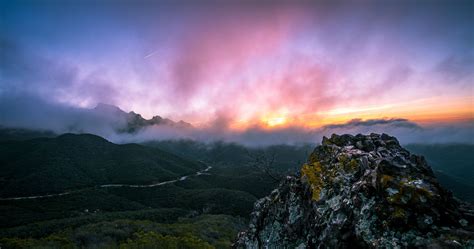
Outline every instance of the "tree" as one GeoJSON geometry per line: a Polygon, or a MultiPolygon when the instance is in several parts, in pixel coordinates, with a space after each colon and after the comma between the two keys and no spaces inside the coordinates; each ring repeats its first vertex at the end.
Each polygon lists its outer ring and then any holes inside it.
{"type": "Polygon", "coordinates": [[[251,152],[247,150],[247,154],[251,159],[249,163],[250,166],[255,168],[264,174],[275,182],[280,182],[284,175],[283,173],[278,171],[275,166],[275,162],[276,154],[274,150],[266,151],[266,150],[255,152],[257,153],[251,153],[251,152]]]}

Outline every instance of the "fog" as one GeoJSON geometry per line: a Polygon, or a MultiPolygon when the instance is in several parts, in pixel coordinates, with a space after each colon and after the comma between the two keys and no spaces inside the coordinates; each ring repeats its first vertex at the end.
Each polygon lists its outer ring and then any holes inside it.
{"type": "Polygon", "coordinates": [[[189,139],[207,143],[218,141],[231,142],[249,146],[264,146],[278,144],[286,144],[293,145],[307,143],[319,143],[323,136],[329,136],[334,133],[339,134],[351,134],[386,133],[397,137],[402,144],[419,143],[474,143],[474,126],[472,121],[448,123],[435,123],[428,125],[421,125],[403,118],[381,119],[373,119],[367,120],[355,119],[343,124],[332,124],[313,129],[298,127],[290,127],[269,129],[258,126],[254,126],[240,131],[236,131],[229,128],[229,123],[223,117],[203,126],[186,127],[167,124],[146,126],[133,133],[123,131],[127,125],[126,112],[114,107],[88,109],[70,106],[63,104],[51,102],[30,96],[3,96],[0,100],[0,125],[9,128],[19,128],[35,130],[51,131],[57,134],[68,133],[90,133],[98,135],[116,143],[137,143],[155,140],[189,139]]]}

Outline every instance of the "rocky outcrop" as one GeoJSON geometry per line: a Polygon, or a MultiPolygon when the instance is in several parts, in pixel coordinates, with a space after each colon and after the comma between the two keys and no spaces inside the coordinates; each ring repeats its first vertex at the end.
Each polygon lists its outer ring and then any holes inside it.
{"type": "Polygon", "coordinates": [[[453,198],[451,193],[439,185],[432,171],[422,156],[413,155],[400,146],[396,138],[383,134],[371,134],[369,135],[333,135],[329,138],[324,138],[321,146],[316,147],[306,164],[302,166],[300,176],[289,176],[268,196],[256,202],[248,230],[240,233],[237,242],[233,245],[237,248],[474,248],[474,212],[472,207],[453,198]]]}

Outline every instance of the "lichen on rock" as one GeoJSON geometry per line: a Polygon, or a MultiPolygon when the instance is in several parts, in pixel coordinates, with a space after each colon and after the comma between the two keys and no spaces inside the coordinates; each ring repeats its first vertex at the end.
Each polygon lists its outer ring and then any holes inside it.
{"type": "Polygon", "coordinates": [[[324,137],[321,146],[317,146],[297,176],[288,176],[271,195],[258,201],[252,214],[249,229],[240,233],[234,247],[239,248],[474,248],[474,212],[471,206],[452,197],[451,193],[441,187],[423,157],[412,154],[400,146],[396,138],[385,134],[355,135],[333,135],[329,138],[324,137]]]}

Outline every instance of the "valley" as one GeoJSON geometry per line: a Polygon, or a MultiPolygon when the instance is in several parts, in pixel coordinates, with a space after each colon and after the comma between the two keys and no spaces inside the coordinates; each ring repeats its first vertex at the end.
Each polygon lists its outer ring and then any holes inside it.
{"type": "Polygon", "coordinates": [[[474,249],[474,0],[398,1],[389,0],[349,1],[87,0],[0,0],[0,249],[380,249],[474,249]]]}
{"type": "MultiPolygon", "coordinates": [[[[66,134],[58,137],[11,140],[0,143],[3,165],[9,165],[10,169],[4,166],[1,172],[0,229],[0,243],[8,248],[22,248],[29,243],[53,247],[84,247],[88,248],[105,247],[126,247],[143,240],[191,244],[190,249],[199,245],[205,248],[228,248],[235,239],[236,234],[246,226],[255,201],[269,194],[280,183],[273,178],[283,179],[285,175],[297,174],[300,166],[305,162],[314,147],[310,145],[293,146],[279,145],[260,148],[249,148],[237,144],[223,143],[206,144],[187,140],[153,141],[142,144],[115,145],[99,137],[87,134],[81,135],[66,134]],[[122,158],[139,172],[131,172],[122,161],[114,165],[107,155],[122,158]],[[33,160],[38,167],[28,169],[35,174],[34,178],[20,169],[33,160]],[[28,196],[18,196],[22,192],[29,192],[28,196]],[[128,175],[135,180],[123,181],[128,175]],[[56,177],[63,176],[69,181],[56,177]],[[74,148],[67,151],[63,148],[74,148]]],[[[441,162],[430,154],[431,148],[421,145],[414,145],[409,148],[427,155],[436,172],[450,172],[439,180],[446,183],[456,196],[469,200],[470,186],[465,184],[469,178],[468,167],[471,154],[461,153],[443,158],[457,158],[457,170],[449,169],[450,162],[441,162]],[[461,166],[459,162],[465,162],[467,166],[461,166]]],[[[447,144],[443,150],[437,150],[435,154],[451,153],[447,144]]],[[[462,145],[468,150],[470,145],[462,145]]]]}
{"type": "MultiPolygon", "coordinates": [[[[213,167],[209,165],[206,169],[199,171],[192,175],[188,175],[179,177],[178,179],[161,182],[143,185],[133,184],[106,184],[97,186],[96,188],[114,188],[118,187],[135,188],[149,188],[174,183],[179,181],[183,181],[193,176],[199,176],[205,174],[209,174],[208,171],[213,167]]],[[[65,192],[55,194],[39,195],[35,196],[13,197],[4,198],[0,198],[0,200],[6,201],[11,200],[16,200],[37,199],[42,198],[57,197],[67,195],[78,192],[84,191],[87,189],[78,189],[65,192]]]]}

